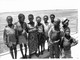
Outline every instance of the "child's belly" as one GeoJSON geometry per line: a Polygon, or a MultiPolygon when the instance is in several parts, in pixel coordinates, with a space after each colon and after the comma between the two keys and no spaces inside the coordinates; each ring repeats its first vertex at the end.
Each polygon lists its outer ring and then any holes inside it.
{"type": "Polygon", "coordinates": [[[63,46],[69,46],[70,44],[70,42],[68,41],[64,41],[63,44],[63,46]]]}
{"type": "Polygon", "coordinates": [[[9,41],[10,42],[16,42],[17,41],[15,35],[14,34],[10,34],[7,38],[9,41]]]}
{"type": "Polygon", "coordinates": [[[65,51],[66,50],[70,50],[70,46],[71,48],[70,43],[69,41],[64,41],[63,46],[65,51]]]}

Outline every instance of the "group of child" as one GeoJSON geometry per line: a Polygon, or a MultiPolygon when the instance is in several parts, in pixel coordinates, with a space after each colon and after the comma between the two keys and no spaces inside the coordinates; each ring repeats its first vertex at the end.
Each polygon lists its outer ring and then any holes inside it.
{"type": "Polygon", "coordinates": [[[20,47],[20,50],[23,58],[27,58],[27,45],[29,48],[29,57],[30,59],[33,54],[35,54],[38,58],[41,53],[42,55],[45,50],[45,41],[49,42],[48,43],[48,51],[50,52],[50,56],[48,57],[53,58],[60,58],[60,54],[61,56],[63,52],[64,53],[64,57],[62,58],[71,58],[71,47],[77,44],[78,43],[75,39],[70,36],[70,28],[68,27],[69,23],[69,21],[70,20],[66,19],[65,20],[61,22],[61,20],[59,19],[55,19],[55,15],[53,14],[50,15],[50,21],[52,22],[48,22],[49,18],[46,14],[43,18],[44,22],[44,23],[45,24],[41,23],[42,18],[39,16],[36,17],[36,20],[37,24],[35,24],[34,20],[33,22],[34,18],[33,14],[29,14],[28,17],[29,23],[26,23],[25,20],[25,15],[21,13],[18,16],[18,22],[14,23],[13,25],[12,21],[13,23],[13,19],[12,16],[7,16],[6,21],[7,21],[7,25],[5,27],[3,36],[4,40],[4,42],[10,50],[10,53],[13,59],[17,59],[17,45],[21,46],[20,47]],[[23,46],[26,48],[24,48],[25,54],[23,52],[23,46]],[[60,24],[64,25],[62,26],[62,28],[60,24]],[[40,52],[40,48],[41,46],[41,50],[40,52]]]}

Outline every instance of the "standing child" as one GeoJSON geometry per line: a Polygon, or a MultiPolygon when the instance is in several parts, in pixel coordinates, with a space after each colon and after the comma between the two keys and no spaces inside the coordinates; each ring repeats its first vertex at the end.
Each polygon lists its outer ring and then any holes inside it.
{"type": "Polygon", "coordinates": [[[16,59],[17,57],[17,48],[16,50],[17,44],[16,45],[17,40],[16,37],[16,33],[14,29],[14,26],[12,22],[13,22],[13,18],[10,16],[8,16],[6,20],[7,20],[8,25],[6,27],[5,25],[4,33],[4,37],[3,35],[4,41],[5,43],[10,50],[10,53],[13,59],[16,59]]]}
{"type": "Polygon", "coordinates": [[[33,54],[37,54],[35,55],[38,56],[37,53],[38,41],[37,34],[36,25],[34,21],[33,22],[34,18],[33,14],[29,14],[28,17],[29,22],[28,25],[28,40],[29,52],[29,58],[31,58],[33,54]]]}
{"type": "Polygon", "coordinates": [[[24,14],[19,14],[18,17],[19,21],[14,24],[15,26],[16,31],[17,29],[18,42],[20,46],[20,50],[22,54],[22,58],[27,58],[27,47],[28,43],[27,38],[27,24],[24,22],[25,18],[24,14]],[[24,49],[25,53],[23,53],[23,52],[23,46],[25,47],[25,51],[24,49]]]}
{"type": "Polygon", "coordinates": [[[39,53],[42,54],[43,54],[43,52],[45,48],[45,37],[44,32],[45,34],[44,29],[44,27],[42,23],[41,22],[41,18],[42,17],[38,16],[36,18],[37,23],[36,27],[38,31],[38,45],[39,53]],[[39,47],[41,46],[41,53],[39,47]]]}
{"type": "MultiPolygon", "coordinates": [[[[50,23],[48,21],[49,19],[47,15],[46,14],[43,18],[44,22],[44,26],[45,34],[45,40],[46,38],[45,42],[47,39],[47,43],[49,43],[49,38],[48,34],[50,27],[50,23]]],[[[48,50],[49,52],[49,47],[48,50]]]]}
{"type": "Polygon", "coordinates": [[[62,38],[62,48],[64,52],[63,51],[64,57],[62,58],[71,58],[71,47],[76,45],[78,43],[75,39],[70,36],[70,28],[65,28],[64,32],[65,34],[62,38]]]}
{"type": "Polygon", "coordinates": [[[50,56],[52,58],[59,58],[60,56],[60,37],[61,39],[60,34],[60,19],[56,19],[54,22],[54,25],[50,28],[49,32],[49,36],[50,40],[49,38],[50,46],[49,45],[50,56]]]}

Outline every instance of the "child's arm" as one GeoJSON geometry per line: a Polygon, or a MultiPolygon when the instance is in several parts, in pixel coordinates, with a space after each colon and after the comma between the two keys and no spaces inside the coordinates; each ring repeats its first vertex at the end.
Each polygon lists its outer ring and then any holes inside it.
{"type": "Polygon", "coordinates": [[[6,38],[7,40],[6,30],[4,28],[3,37],[4,43],[7,44],[6,42],[7,42],[6,38]]]}
{"type": "Polygon", "coordinates": [[[62,50],[63,47],[64,37],[61,37],[60,43],[60,47],[62,50]]]}
{"type": "Polygon", "coordinates": [[[52,26],[48,32],[49,39],[49,43],[52,43],[51,38],[52,31],[53,27],[52,26]]]}
{"type": "Polygon", "coordinates": [[[72,38],[72,42],[71,47],[77,45],[78,43],[79,42],[75,40],[77,39],[72,38]]]}

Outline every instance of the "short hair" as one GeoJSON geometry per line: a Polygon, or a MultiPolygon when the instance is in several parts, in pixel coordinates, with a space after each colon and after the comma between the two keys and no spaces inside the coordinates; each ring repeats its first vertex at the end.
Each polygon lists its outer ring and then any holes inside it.
{"type": "Polygon", "coordinates": [[[51,14],[50,17],[53,16],[55,19],[55,15],[53,14],[51,14]]]}
{"type": "Polygon", "coordinates": [[[38,18],[42,19],[41,18],[40,16],[37,16],[36,19],[38,18]]]}
{"type": "Polygon", "coordinates": [[[64,32],[66,32],[66,30],[69,30],[70,33],[70,28],[68,27],[64,29],[64,32]]]}
{"type": "Polygon", "coordinates": [[[28,17],[31,16],[34,18],[33,14],[29,14],[28,17]]]}
{"type": "Polygon", "coordinates": [[[21,19],[19,18],[24,17],[25,20],[25,15],[21,13],[18,15],[18,19],[21,19]]]}
{"type": "Polygon", "coordinates": [[[12,16],[7,16],[6,20],[8,21],[8,19],[11,19],[13,22],[13,20],[12,16]]]}
{"type": "Polygon", "coordinates": [[[57,18],[58,19],[56,19],[53,21],[59,24],[60,24],[61,20],[57,18]]]}
{"type": "Polygon", "coordinates": [[[46,15],[44,15],[43,20],[45,16],[46,17],[48,18],[48,16],[46,15]]]}

